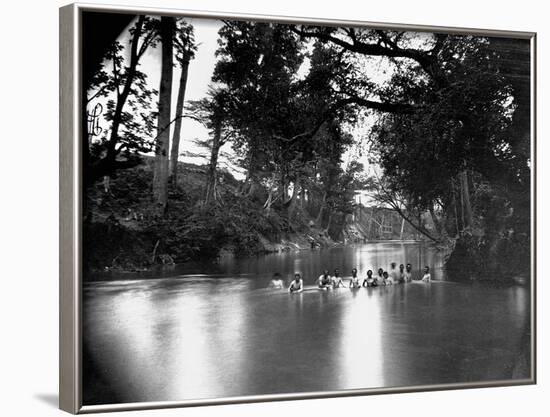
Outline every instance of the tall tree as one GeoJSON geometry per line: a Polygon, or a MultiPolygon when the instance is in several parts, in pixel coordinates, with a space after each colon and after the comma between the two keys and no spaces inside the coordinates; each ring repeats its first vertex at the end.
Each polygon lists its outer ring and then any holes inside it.
{"type": "Polygon", "coordinates": [[[172,17],[162,16],[160,23],[160,36],[162,47],[161,77],[160,81],[158,115],[157,134],[155,149],[155,155],[153,185],[153,197],[159,208],[163,213],[166,208],[168,195],[168,154],[170,135],[171,113],[171,102],[173,71],[173,46],[175,30],[175,19],[172,17]]]}
{"type": "Polygon", "coordinates": [[[180,70],[180,75],[175,117],[174,131],[172,138],[169,168],[169,174],[171,182],[174,187],[177,185],[178,163],[180,141],[186,88],[190,61],[193,59],[196,51],[193,26],[182,19],[177,20],[177,31],[175,39],[176,61],[178,62],[180,70]]]}
{"type": "Polygon", "coordinates": [[[220,89],[210,91],[210,96],[205,109],[208,113],[208,125],[212,132],[212,140],[210,144],[210,157],[207,174],[206,190],[204,203],[207,205],[217,198],[217,169],[219,156],[221,147],[234,136],[234,132],[229,124],[229,113],[228,109],[230,104],[230,95],[228,91],[220,89]]]}
{"type": "MultiPolygon", "coordinates": [[[[292,122],[296,114],[293,107],[296,91],[295,76],[303,60],[301,46],[294,35],[286,25],[246,22],[227,22],[220,30],[220,46],[217,52],[219,59],[214,72],[213,81],[220,83],[232,93],[232,124],[239,133],[234,142],[234,148],[242,156],[247,172],[246,193],[253,197],[261,182],[271,175],[272,170],[278,167],[285,146],[281,138],[291,137],[292,122]]],[[[281,183],[285,182],[286,178],[281,179],[281,183]]],[[[284,176],[284,169],[280,172],[284,176]]]]}
{"type": "Polygon", "coordinates": [[[139,70],[140,60],[148,49],[156,46],[158,39],[157,25],[155,19],[140,14],[129,31],[129,52],[125,58],[125,46],[116,40],[110,48],[101,67],[91,78],[87,99],[88,106],[106,100],[105,120],[109,123],[109,129],[103,129],[104,135],[86,141],[84,150],[86,163],[84,175],[86,185],[90,185],[99,179],[112,173],[119,169],[131,168],[142,162],[138,152],[150,151],[152,127],[152,114],[150,110],[150,102],[156,91],[147,88],[147,75],[139,70]]]}
{"type": "MultiPolygon", "coordinates": [[[[246,192],[248,196],[262,198],[266,210],[271,210],[275,201],[289,219],[296,210],[298,197],[302,191],[303,184],[309,183],[308,176],[315,175],[312,164],[327,151],[321,129],[328,123],[344,123],[351,113],[346,110],[346,105],[335,92],[342,85],[352,81],[344,75],[346,63],[341,60],[334,48],[318,43],[311,54],[290,25],[275,25],[263,23],[237,22],[227,22],[220,31],[219,60],[215,69],[213,80],[226,86],[231,92],[230,123],[238,133],[233,143],[234,150],[242,156],[247,171],[246,192]],[[304,65],[311,67],[303,72],[304,65]],[[304,62],[307,53],[309,60],[304,62]]],[[[330,140],[340,140],[342,136],[330,136],[330,140]]]]}

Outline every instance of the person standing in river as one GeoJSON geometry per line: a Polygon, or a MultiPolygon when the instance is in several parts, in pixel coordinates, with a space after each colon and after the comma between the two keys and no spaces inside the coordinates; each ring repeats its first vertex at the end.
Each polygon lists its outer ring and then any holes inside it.
{"type": "Polygon", "coordinates": [[[407,263],[406,268],[404,274],[404,282],[407,283],[412,281],[412,265],[409,263],[407,263]]]}
{"type": "Polygon", "coordinates": [[[268,288],[277,289],[282,289],[284,288],[284,284],[281,276],[278,272],[274,274],[268,286],[268,288]]]}
{"type": "Polygon", "coordinates": [[[400,264],[399,269],[399,283],[403,283],[406,282],[405,279],[405,268],[404,264],[400,264]]]}
{"type": "Polygon", "coordinates": [[[390,265],[390,269],[389,276],[392,280],[392,283],[399,283],[399,274],[396,267],[396,263],[394,262],[393,261],[390,265]]]}
{"type": "Polygon", "coordinates": [[[422,281],[427,283],[431,282],[431,278],[430,269],[428,266],[425,266],[424,270],[424,274],[422,278],[422,281]]]}
{"type": "Polygon", "coordinates": [[[324,270],[323,274],[317,279],[317,283],[319,288],[322,289],[328,289],[332,288],[332,281],[328,270],[324,270]]]}
{"type": "Polygon", "coordinates": [[[362,287],[374,287],[378,286],[378,282],[377,279],[373,278],[373,272],[372,270],[368,270],[367,272],[367,276],[364,280],[362,285],[364,286],[362,287]]]}
{"type": "Polygon", "coordinates": [[[391,276],[390,277],[387,271],[384,271],[383,274],[383,285],[389,286],[387,285],[393,285],[394,283],[394,282],[391,276]]]}
{"type": "Polygon", "coordinates": [[[332,284],[333,288],[345,287],[345,284],[342,279],[339,273],[339,271],[340,270],[336,269],[334,270],[334,274],[332,278],[332,284]]]}
{"type": "Polygon", "coordinates": [[[352,275],[350,279],[349,288],[352,289],[356,289],[361,287],[361,282],[360,284],[359,278],[357,274],[357,269],[355,268],[353,268],[351,274],[352,272],[352,275]]]}
{"type": "Polygon", "coordinates": [[[302,281],[301,276],[299,273],[295,273],[294,279],[291,283],[288,289],[289,293],[299,293],[303,291],[303,279],[302,281]]]}

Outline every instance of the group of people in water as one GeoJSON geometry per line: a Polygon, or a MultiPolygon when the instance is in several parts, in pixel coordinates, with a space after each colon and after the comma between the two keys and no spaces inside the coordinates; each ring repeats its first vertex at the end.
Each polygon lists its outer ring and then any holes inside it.
{"type": "MultiPolygon", "coordinates": [[[[413,281],[412,272],[412,265],[409,263],[405,265],[401,263],[398,270],[396,263],[391,263],[389,272],[379,268],[375,276],[372,270],[368,270],[365,277],[361,280],[358,275],[357,269],[353,268],[351,272],[351,277],[347,278],[349,282],[347,285],[341,276],[339,270],[335,269],[332,275],[326,270],[316,279],[315,284],[318,289],[328,290],[338,288],[343,288],[358,289],[362,287],[371,287],[384,286],[403,283],[407,283],[413,281]]],[[[288,287],[289,293],[297,293],[304,291],[304,283],[300,273],[295,273],[294,278],[288,287]]],[[[281,289],[285,287],[284,283],[280,274],[275,272],[269,286],[272,288],[277,288],[281,289]]],[[[425,266],[421,281],[430,283],[431,279],[430,268],[425,266]]]]}

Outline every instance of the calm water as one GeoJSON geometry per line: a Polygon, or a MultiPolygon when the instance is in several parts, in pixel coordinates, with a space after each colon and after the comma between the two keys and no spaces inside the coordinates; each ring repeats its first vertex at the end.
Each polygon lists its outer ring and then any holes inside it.
{"type": "Polygon", "coordinates": [[[84,404],[118,402],[163,401],[264,394],[303,392],[524,378],[529,378],[529,289],[522,287],[499,288],[445,281],[441,256],[433,250],[410,243],[373,243],[360,246],[269,255],[245,260],[226,259],[217,264],[190,265],[139,275],[102,275],[103,281],[86,282],[84,286],[84,404]],[[290,295],[284,291],[265,289],[273,272],[279,271],[288,281],[295,270],[301,272],[309,285],[325,269],[339,268],[345,276],[356,265],[362,277],[367,269],[388,268],[391,261],[431,266],[436,281],[430,284],[417,283],[356,290],[312,291],[290,295]]]}

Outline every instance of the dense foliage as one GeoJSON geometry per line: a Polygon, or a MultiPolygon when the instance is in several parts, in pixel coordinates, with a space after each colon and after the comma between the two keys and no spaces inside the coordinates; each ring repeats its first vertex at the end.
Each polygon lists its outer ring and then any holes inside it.
{"type": "Polygon", "coordinates": [[[407,114],[395,113],[379,118],[373,132],[374,140],[373,149],[383,170],[383,179],[379,179],[379,198],[400,210],[412,219],[424,212],[430,212],[435,231],[424,231],[432,240],[457,244],[446,267],[465,278],[499,278],[516,274],[527,274],[529,270],[529,212],[524,207],[529,204],[529,154],[524,151],[529,142],[528,134],[517,137],[511,130],[520,98],[514,95],[514,85],[502,69],[503,51],[495,50],[491,39],[462,37],[449,37],[443,41],[438,57],[441,68],[437,77],[414,78],[406,77],[407,71],[396,73],[381,93],[414,103],[415,110],[407,114]],[[519,153],[516,147],[524,140],[519,153]]]}
{"type": "Polygon", "coordinates": [[[355,190],[370,190],[382,210],[392,209],[419,234],[449,249],[448,269],[467,278],[497,278],[528,272],[530,240],[529,46],[527,42],[470,36],[232,21],[224,21],[218,35],[218,46],[210,93],[201,100],[184,104],[187,70],[197,50],[193,27],[189,22],[139,16],[129,30],[127,47],[114,41],[89,84],[89,98],[105,102],[108,128],[85,146],[85,176],[90,192],[88,229],[97,241],[95,253],[126,253],[128,264],[140,265],[218,256],[222,252],[255,253],[290,236],[308,236],[309,240],[341,239],[355,207],[355,190]],[[210,129],[210,138],[202,143],[207,150],[208,167],[185,170],[177,176],[182,117],[191,117],[210,129]],[[162,43],[162,74],[158,109],[170,109],[173,57],[181,73],[175,118],[168,117],[171,110],[157,113],[153,103],[157,92],[148,86],[146,74],[139,71],[140,57],[162,43]],[[155,166],[167,166],[168,139],[172,144],[170,155],[172,185],[168,193],[168,175],[154,174],[154,189],[163,191],[163,200],[151,195],[150,161],[143,165],[143,154],[155,149],[155,166]],[[246,177],[240,182],[218,166],[223,146],[246,177]],[[351,156],[351,148],[368,143],[371,178],[366,178],[363,165],[351,156]],[[351,133],[353,126],[370,119],[370,131],[363,137],[351,133]],[[138,222],[123,220],[125,210],[141,211],[138,222]],[[167,138],[171,123],[176,121],[173,137],[167,138]]]}

